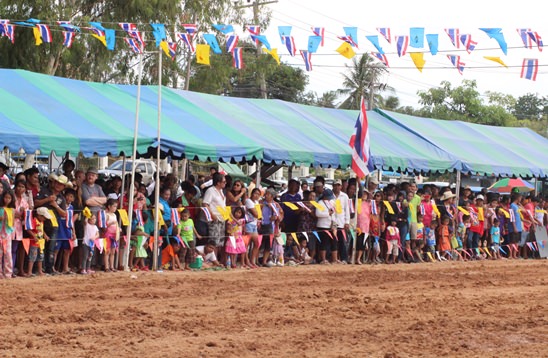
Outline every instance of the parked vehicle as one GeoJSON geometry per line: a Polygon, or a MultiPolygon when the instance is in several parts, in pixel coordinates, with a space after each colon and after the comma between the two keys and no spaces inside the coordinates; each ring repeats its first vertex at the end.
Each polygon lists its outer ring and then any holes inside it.
{"type": "MultiPolygon", "coordinates": [[[[154,161],[145,159],[138,159],[134,161],[130,160],[126,160],[125,173],[131,173],[133,163],[135,162],[136,167],[134,172],[142,174],[142,182],[146,185],[150,184],[153,180],[154,174],[156,171],[156,166],[154,161]]],[[[99,175],[101,175],[108,179],[110,177],[123,175],[123,160],[117,160],[107,168],[99,171],[99,175]]]]}

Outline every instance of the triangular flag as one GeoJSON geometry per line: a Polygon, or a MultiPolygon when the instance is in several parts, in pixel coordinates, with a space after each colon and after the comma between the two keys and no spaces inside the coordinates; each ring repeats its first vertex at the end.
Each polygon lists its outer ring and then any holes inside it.
{"type": "Polygon", "coordinates": [[[165,54],[173,60],[175,59],[176,53],[177,42],[171,42],[163,41],[160,43],[160,47],[164,52],[165,54]]]}
{"type": "Polygon", "coordinates": [[[210,65],[210,46],[206,44],[197,44],[196,47],[196,59],[198,64],[209,65],[210,65]]]}
{"type": "Polygon", "coordinates": [[[397,47],[398,56],[401,57],[406,55],[408,46],[409,46],[409,37],[407,36],[396,36],[395,39],[397,47]]]}
{"type": "Polygon", "coordinates": [[[389,201],[386,200],[382,202],[384,203],[384,204],[387,209],[389,214],[393,215],[395,214],[393,209],[389,201]]]}
{"type": "Polygon", "coordinates": [[[297,236],[295,232],[292,232],[290,233],[292,238],[293,238],[293,241],[297,244],[299,244],[297,236]]]}
{"type": "Polygon", "coordinates": [[[324,47],[324,42],[325,28],[323,27],[312,27],[312,32],[317,36],[321,37],[321,42],[320,46],[324,47]]]}
{"type": "Polygon", "coordinates": [[[285,37],[291,35],[292,27],[293,26],[278,26],[278,30],[282,45],[283,44],[285,44],[285,37]]]}
{"type": "Polygon", "coordinates": [[[371,54],[380,61],[387,67],[389,67],[388,60],[387,61],[387,56],[384,54],[383,54],[376,52],[372,52],[371,54]]]}
{"type": "Polygon", "coordinates": [[[386,39],[388,43],[391,43],[391,35],[390,28],[377,28],[377,31],[386,39]]]}
{"type": "Polygon", "coordinates": [[[311,55],[312,54],[305,50],[300,50],[300,52],[305,64],[305,67],[306,71],[312,71],[311,55]]]}
{"type": "Polygon", "coordinates": [[[380,54],[384,54],[385,53],[379,43],[379,40],[377,35],[372,36],[370,35],[371,36],[366,36],[366,37],[374,46],[380,54]]]}
{"type": "Polygon", "coordinates": [[[230,35],[226,37],[226,44],[227,52],[232,53],[236,47],[239,41],[239,36],[235,35],[230,35]]]}
{"type": "Polygon", "coordinates": [[[341,203],[340,199],[336,199],[335,202],[335,212],[338,214],[342,214],[343,212],[342,204],[341,203]]]}
{"type": "Polygon", "coordinates": [[[28,256],[30,245],[30,239],[26,238],[23,238],[22,240],[22,244],[25,251],[28,256]]]}
{"type": "Polygon", "coordinates": [[[424,28],[420,27],[412,27],[414,28],[410,28],[410,37],[409,46],[416,48],[423,48],[424,46],[424,28]]]}
{"type": "Polygon", "coordinates": [[[251,35],[251,38],[255,41],[261,42],[268,50],[271,50],[271,47],[266,37],[267,36],[261,35],[251,35]]]}
{"type": "Polygon", "coordinates": [[[427,34],[425,35],[430,51],[430,52],[432,55],[436,55],[438,51],[438,34],[427,34]]]}
{"type": "Polygon", "coordinates": [[[296,47],[294,39],[292,36],[286,36],[284,40],[286,47],[288,51],[291,56],[295,56],[296,52],[296,47]]]}
{"type": "Polygon", "coordinates": [[[309,36],[308,41],[308,52],[311,53],[316,53],[319,46],[320,46],[322,38],[320,37],[322,36],[309,36]]]}
{"type": "Polygon", "coordinates": [[[166,39],[166,33],[164,24],[155,24],[151,23],[150,25],[153,29],[152,33],[155,39],[156,47],[159,47],[161,42],[166,39]]]}
{"type": "Polygon", "coordinates": [[[243,57],[243,49],[239,47],[237,47],[231,52],[233,57],[233,67],[237,69],[242,69],[244,68],[243,57]]]}
{"type": "MultiPolygon", "coordinates": [[[[521,78],[523,78],[535,81],[538,73],[538,59],[524,59],[522,65],[521,78]]],[[[521,216],[521,211],[520,214],[521,216]]]]}
{"type": "Polygon", "coordinates": [[[418,69],[421,73],[425,64],[425,60],[423,59],[423,55],[425,55],[421,52],[411,52],[413,53],[409,53],[417,69],[418,69]]]}
{"type": "Polygon", "coordinates": [[[504,54],[507,55],[507,44],[504,38],[504,36],[501,28],[480,28],[480,30],[484,31],[488,36],[489,38],[494,39],[496,40],[504,54]]]}
{"type": "Polygon", "coordinates": [[[358,48],[358,42],[357,27],[343,27],[345,34],[349,39],[351,42],[351,44],[357,48],[358,48]]]}
{"type": "Polygon", "coordinates": [[[346,42],[343,42],[336,51],[342,55],[343,56],[349,59],[353,58],[356,54],[352,48],[352,46],[346,42]]]}
{"type": "Polygon", "coordinates": [[[276,48],[269,50],[265,48],[263,48],[263,52],[264,52],[271,55],[273,59],[277,62],[278,65],[280,65],[280,59],[277,53],[277,48],[276,48]]]}
{"type": "Polygon", "coordinates": [[[203,34],[203,37],[204,39],[211,48],[214,53],[216,54],[220,54],[223,52],[222,51],[218,43],[215,35],[211,34],[203,34]]]}
{"type": "Polygon", "coordinates": [[[257,219],[259,220],[263,218],[262,213],[261,205],[259,204],[255,204],[255,209],[258,215],[257,214],[257,219]]]}
{"type": "Polygon", "coordinates": [[[220,24],[212,24],[212,28],[213,27],[217,30],[226,35],[234,32],[234,29],[232,25],[220,24]]]}
{"type": "Polygon", "coordinates": [[[306,232],[304,232],[302,233],[308,243],[309,240],[308,233],[306,232]]]}
{"type": "Polygon", "coordinates": [[[508,67],[503,61],[500,57],[484,56],[485,59],[496,62],[500,64],[506,68],[508,68],[508,67]]]}
{"type": "Polygon", "coordinates": [[[53,227],[57,227],[59,226],[58,223],[57,218],[53,210],[52,209],[48,209],[50,216],[51,214],[51,218],[50,220],[53,227]]]}
{"type": "Polygon", "coordinates": [[[298,207],[294,204],[291,202],[284,202],[282,203],[291,209],[294,210],[298,210],[298,207]]]}
{"type": "Polygon", "coordinates": [[[123,226],[128,226],[129,224],[128,211],[127,213],[126,209],[119,209],[117,210],[121,219],[121,222],[123,226]]]}
{"type": "Polygon", "coordinates": [[[317,202],[315,201],[310,201],[311,204],[317,209],[324,212],[325,208],[317,202]]]}

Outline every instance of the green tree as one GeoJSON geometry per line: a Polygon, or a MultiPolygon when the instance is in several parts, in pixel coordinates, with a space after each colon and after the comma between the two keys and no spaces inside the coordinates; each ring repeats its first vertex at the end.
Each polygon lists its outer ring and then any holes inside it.
{"type": "Polygon", "coordinates": [[[368,109],[374,108],[379,101],[380,97],[380,92],[390,88],[385,84],[381,84],[381,76],[388,72],[385,66],[377,61],[365,52],[361,57],[352,59],[352,65],[348,69],[347,73],[343,75],[343,88],[338,90],[339,94],[346,96],[345,100],[339,105],[339,108],[346,109],[359,109],[361,97],[363,96],[368,102],[368,109]]]}
{"type": "Polygon", "coordinates": [[[512,108],[512,112],[518,120],[528,119],[533,120],[540,120],[545,112],[547,102],[547,98],[542,98],[535,94],[529,93],[519,97],[512,108]]]}
{"type": "Polygon", "coordinates": [[[317,98],[316,105],[320,107],[331,108],[335,108],[335,103],[337,99],[337,92],[335,91],[327,91],[329,92],[324,92],[321,97],[317,98]]]}

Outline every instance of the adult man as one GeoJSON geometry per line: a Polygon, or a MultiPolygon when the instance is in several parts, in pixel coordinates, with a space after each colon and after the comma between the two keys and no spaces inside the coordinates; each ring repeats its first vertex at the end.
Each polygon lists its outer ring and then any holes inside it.
{"type": "Polygon", "coordinates": [[[82,185],[81,189],[82,193],[82,198],[84,205],[89,207],[90,211],[95,215],[105,204],[107,199],[102,189],[99,185],[95,183],[98,177],[98,172],[96,168],[92,167],[87,169],[85,181],[82,185]]]}
{"type": "Polygon", "coordinates": [[[414,183],[410,183],[408,187],[408,198],[412,196],[412,200],[408,200],[408,206],[410,214],[409,218],[410,218],[409,232],[411,240],[416,240],[417,230],[417,210],[421,202],[421,197],[417,193],[417,185],[414,183]]]}
{"type": "Polygon", "coordinates": [[[379,185],[379,181],[377,177],[375,176],[370,176],[369,178],[367,191],[368,190],[372,194],[376,192],[379,185]]]}
{"type": "Polygon", "coordinates": [[[325,181],[324,177],[320,176],[318,176],[314,179],[313,184],[313,191],[315,192],[316,196],[316,201],[318,201],[323,198],[322,197],[325,187],[325,181]]]}
{"type": "Polygon", "coordinates": [[[34,167],[32,167],[24,171],[26,181],[27,191],[31,191],[32,193],[32,197],[34,200],[40,191],[40,187],[39,172],[38,168],[34,167]]]}
{"type": "MultiPolygon", "coordinates": [[[[287,233],[297,232],[298,219],[299,219],[298,211],[294,211],[287,206],[282,204],[282,208],[284,212],[283,231],[287,233]]],[[[280,200],[283,204],[283,202],[293,202],[291,203],[302,201],[302,198],[298,191],[299,189],[299,182],[294,179],[290,179],[288,185],[288,190],[281,196],[280,200]]]]}
{"type": "Polygon", "coordinates": [[[225,235],[225,220],[223,216],[223,213],[226,207],[226,200],[223,192],[226,185],[226,179],[221,173],[214,173],[212,177],[212,185],[204,194],[202,203],[205,208],[207,208],[211,216],[211,221],[209,221],[207,225],[209,238],[208,243],[216,247],[216,254],[218,254],[224,243],[223,239],[225,235]]]}
{"type": "Polygon", "coordinates": [[[338,250],[341,262],[345,264],[348,263],[348,242],[347,237],[350,221],[350,204],[348,195],[342,191],[342,181],[338,179],[334,181],[333,188],[333,193],[335,197],[335,212],[334,217],[337,224],[337,232],[338,250]]]}

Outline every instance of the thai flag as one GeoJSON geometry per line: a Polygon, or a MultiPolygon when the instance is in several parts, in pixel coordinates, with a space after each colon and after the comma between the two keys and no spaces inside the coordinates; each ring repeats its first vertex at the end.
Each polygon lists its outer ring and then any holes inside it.
{"type": "Polygon", "coordinates": [[[191,35],[187,33],[177,33],[177,35],[186,45],[191,51],[193,53],[195,52],[195,48],[193,44],[193,42],[192,35],[191,35]]]}
{"type": "Polygon", "coordinates": [[[424,204],[421,203],[419,206],[420,212],[421,215],[424,216],[426,215],[426,212],[424,204]]]}
{"type": "Polygon", "coordinates": [[[309,51],[305,50],[300,50],[301,55],[304,61],[306,70],[308,71],[312,71],[311,55],[312,55],[309,51]]]}
{"type": "Polygon", "coordinates": [[[349,200],[349,210],[351,214],[354,214],[355,212],[355,205],[354,200],[349,200]]]}
{"type": "Polygon", "coordinates": [[[105,37],[105,32],[96,28],[92,27],[87,29],[96,35],[96,36],[101,37],[105,37]]]}
{"type": "Polygon", "coordinates": [[[75,32],[70,32],[64,31],[63,34],[64,38],[63,42],[63,46],[70,48],[72,45],[74,41],[76,34],[75,32]]]}
{"type": "Polygon", "coordinates": [[[531,30],[532,29],[517,29],[517,31],[523,43],[525,48],[532,49],[533,45],[532,44],[532,38],[528,35],[531,30]]]}
{"type": "Polygon", "coordinates": [[[387,55],[376,52],[373,52],[372,55],[373,55],[379,60],[387,67],[389,67],[388,61],[386,56],[387,55]]]}
{"type": "Polygon", "coordinates": [[[142,210],[135,210],[135,214],[137,222],[137,226],[144,226],[144,222],[142,214],[142,210]]]}
{"type": "Polygon", "coordinates": [[[244,65],[243,60],[243,49],[239,47],[235,48],[234,48],[232,52],[233,60],[233,67],[237,69],[243,69],[244,65]]]}
{"type": "Polygon", "coordinates": [[[460,38],[461,42],[465,47],[468,53],[470,54],[475,48],[475,47],[478,43],[472,40],[470,33],[465,35],[461,35],[460,38]]]}
{"type": "Polygon", "coordinates": [[[399,213],[403,212],[402,211],[402,207],[400,202],[396,202],[396,205],[399,213]]]}
{"type": "Polygon", "coordinates": [[[371,213],[374,215],[378,215],[378,208],[375,200],[371,200],[371,213]]]}
{"type": "Polygon", "coordinates": [[[460,48],[459,37],[459,29],[457,28],[448,28],[450,29],[445,29],[445,31],[449,37],[452,43],[456,48],[460,48]]]}
{"type": "Polygon", "coordinates": [[[284,36],[284,39],[286,47],[288,50],[288,51],[291,56],[295,56],[296,52],[296,46],[294,40],[295,39],[291,36],[284,36]]]}
{"type": "Polygon", "coordinates": [[[97,224],[99,228],[104,228],[108,225],[107,224],[106,214],[104,210],[100,210],[97,214],[97,224]]]}
{"type": "Polygon", "coordinates": [[[34,223],[33,212],[32,210],[25,210],[25,230],[31,230],[35,229],[34,223]]]}
{"type": "Polygon", "coordinates": [[[537,32],[530,31],[526,34],[528,34],[530,39],[537,44],[539,51],[542,51],[543,46],[543,42],[540,36],[537,32]]]}
{"type": "Polygon", "coordinates": [[[363,97],[361,97],[360,112],[355,125],[356,133],[351,136],[349,144],[352,149],[352,168],[358,177],[359,178],[365,177],[370,171],[368,165],[370,154],[370,138],[368,128],[368,121],[366,111],[365,101],[363,97]]]}
{"type": "Polygon", "coordinates": [[[197,25],[195,24],[184,24],[182,25],[185,30],[191,37],[192,38],[196,35],[197,31],[197,25]]]}
{"type": "Polygon", "coordinates": [[[377,31],[386,39],[388,43],[391,43],[391,35],[390,28],[377,28],[377,31]]]}
{"type": "Polygon", "coordinates": [[[173,61],[175,59],[177,46],[177,42],[167,42],[168,47],[169,51],[169,55],[173,61]]]}
{"type": "Polygon", "coordinates": [[[239,36],[235,35],[230,35],[226,37],[226,44],[227,52],[231,52],[235,49],[237,45],[239,40],[239,36]]]}
{"type": "Polygon", "coordinates": [[[70,209],[71,210],[67,210],[66,215],[67,213],[66,220],[66,226],[68,229],[72,229],[73,227],[74,210],[70,209]]]}
{"type": "Polygon", "coordinates": [[[461,62],[460,57],[461,56],[451,55],[447,55],[448,58],[451,62],[457,69],[462,76],[465,64],[466,63],[461,62]]]}
{"type": "Polygon", "coordinates": [[[524,59],[522,65],[521,78],[523,78],[531,80],[536,81],[536,79],[538,71],[538,59],[524,59]]]}
{"type": "Polygon", "coordinates": [[[274,203],[270,204],[269,206],[272,210],[275,215],[275,216],[279,216],[279,210],[276,204],[274,203]]]}
{"type": "Polygon", "coordinates": [[[310,213],[311,212],[310,208],[309,208],[302,202],[296,202],[296,204],[304,209],[308,212],[310,213]]]}
{"type": "Polygon", "coordinates": [[[180,221],[178,210],[176,208],[172,208],[171,211],[171,220],[173,225],[179,225],[180,221]]]}
{"type": "MultiPolygon", "coordinates": [[[[119,26],[133,39],[137,41],[137,43],[140,47],[144,47],[144,40],[141,34],[137,29],[136,25],[132,23],[119,23],[119,26]]],[[[137,52],[142,54],[142,49],[141,52],[137,52]]],[[[129,45],[132,47],[134,46],[129,45]]]]}
{"type": "Polygon", "coordinates": [[[409,43],[409,36],[396,36],[395,39],[396,40],[398,56],[401,57],[401,56],[405,56],[409,43]]]}
{"type": "Polygon", "coordinates": [[[203,212],[205,216],[207,222],[211,222],[212,221],[212,217],[210,212],[208,208],[206,207],[202,207],[201,209],[203,212]]]}
{"type": "Polygon", "coordinates": [[[133,38],[124,38],[124,40],[132,50],[136,53],[143,53],[143,49],[142,48],[139,44],[137,40],[133,38]]]}
{"type": "Polygon", "coordinates": [[[324,46],[325,28],[323,27],[311,27],[312,31],[316,36],[320,36],[321,38],[321,44],[319,44],[323,47],[324,46]]]}
{"type": "Polygon", "coordinates": [[[12,43],[13,45],[15,41],[15,30],[14,32],[15,26],[7,23],[6,23],[3,25],[4,29],[4,36],[8,37],[12,43]]]}
{"type": "MultiPolygon", "coordinates": [[[[259,36],[260,34],[260,26],[254,25],[249,25],[245,27],[250,33],[252,35],[259,36]]],[[[255,41],[256,45],[259,45],[259,40],[255,38],[255,41]]]]}
{"type": "Polygon", "coordinates": [[[348,43],[353,47],[359,48],[358,47],[357,43],[353,40],[351,36],[337,36],[339,39],[344,41],[348,43]]]}
{"type": "Polygon", "coordinates": [[[43,42],[47,43],[51,43],[52,41],[52,37],[50,29],[48,25],[42,24],[36,24],[36,27],[39,29],[41,38],[42,38],[43,42]]]}

